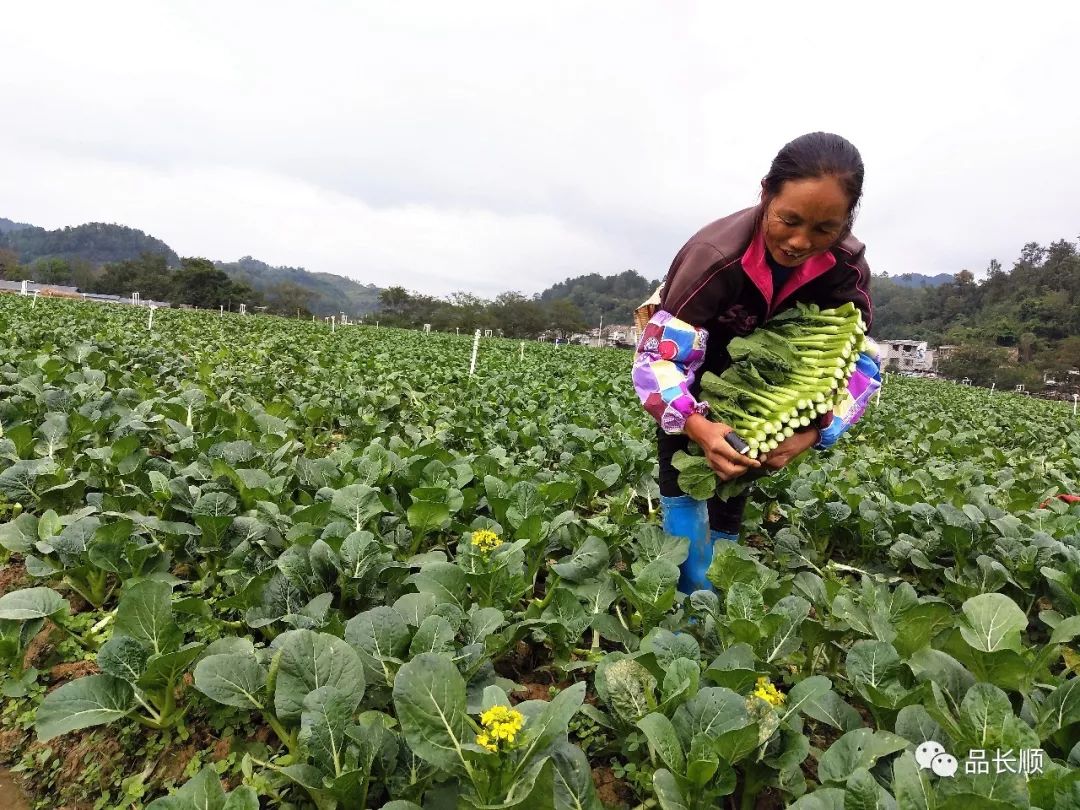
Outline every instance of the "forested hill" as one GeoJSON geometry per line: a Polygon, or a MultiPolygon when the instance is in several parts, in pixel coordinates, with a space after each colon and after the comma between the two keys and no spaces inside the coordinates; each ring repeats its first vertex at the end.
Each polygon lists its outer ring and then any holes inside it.
{"type": "Polygon", "coordinates": [[[206,263],[198,265],[200,275],[170,276],[184,264],[175,250],[161,240],[136,229],[116,224],[91,223],[52,231],[0,217],[0,278],[15,280],[25,278],[46,283],[76,286],[82,291],[129,295],[136,284],[146,296],[152,294],[173,302],[209,306],[224,294],[221,304],[244,300],[251,306],[265,305],[286,315],[301,311],[324,316],[343,311],[355,318],[377,309],[379,288],[327,273],[311,273],[301,268],[273,266],[248,256],[236,262],[212,262],[222,278],[208,276],[206,263]],[[251,290],[251,297],[245,297],[244,288],[251,290]]]}
{"type": "Polygon", "coordinates": [[[307,308],[315,314],[329,315],[343,311],[353,316],[370,313],[378,308],[380,288],[372,284],[363,285],[349,278],[327,273],[313,273],[301,268],[281,266],[275,267],[247,255],[236,262],[215,262],[216,266],[226,272],[231,278],[246,283],[255,290],[264,292],[278,285],[291,285],[302,289],[311,295],[307,308]]]}
{"type": "Polygon", "coordinates": [[[22,264],[30,264],[41,259],[83,260],[97,265],[133,259],[145,253],[165,256],[168,267],[179,266],[179,255],[163,241],[134,228],[114,224],[92,223],[52,230],[31,226],[19,227],[19,223],[11,223],[14,227],[0,233],[0,247],[5,247],[15,252],[22,264]]]}
{"type": "Polygon", "coordinates": [[[0,234],[32,227],[30,224],[15,222],[6,218],[0,217],[0,234]]]}
{"type": "Polygon", "coordinates": [[[962,347],[957,354],[963,366],[948,371],[953,376],[967,376],[979,383],[1003,385],[1022,382],[1030,388],[1040,387],[1044,372],[1062,378],[1069,369],[1080,368],[1080,252],[1076,243],[1061,239],[1045,247],[1035,243],[1026,244],[1011,269],[1005,269],[997,260],[991,262],[984,279],[978,280],[966,269],[956,274],[950,283],[936,287],[904,288],[887,278],[875,277],[871,287],[876,310],[872,333],[879,338],[928,340],[932,345],[953,344],[962,347]]]}
{"type": "Polygon", "coordinates": [[[917,273],[907,273],[889,277],[891,281],[900,286],[907,287],[932,287],[946,284],[952,281],[954,276],[947,273],[943,273],[932,276],[928,276],[917,273]]]}
{"type": "Polygon", "coordinates": [[[594,273],[567,279],[552,286],[540,293],[539,299],[544,302],[566,300],[575,305],[587,323],[594,326],[598,324],[602,316],[605,322],[611,324],[627,324],[631,322],[633,311],[654,292],[661,280],[649,280],[634,270],[627,270],[616,275],[604,276],[594,273]]]}

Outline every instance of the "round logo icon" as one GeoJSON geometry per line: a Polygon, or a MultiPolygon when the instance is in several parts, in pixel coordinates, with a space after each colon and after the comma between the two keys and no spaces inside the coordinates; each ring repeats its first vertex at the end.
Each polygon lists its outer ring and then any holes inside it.
{"type": "Polygon", "coordinates": [[[939,743],[935,741],[928,741],[919,745],[915,751],[915,759],[921,769],[931,769],[933,760],[936,756],[945,752],[944,747],[939,743]]]}
{"type": "Polygon", "coordinates": [[[946,753],[941,753],[934,757],[931,763],[931,769],[933,773],[940,777],[952,777],[956,774],[958,767],[958,760],[950,754],[946,753]]]}

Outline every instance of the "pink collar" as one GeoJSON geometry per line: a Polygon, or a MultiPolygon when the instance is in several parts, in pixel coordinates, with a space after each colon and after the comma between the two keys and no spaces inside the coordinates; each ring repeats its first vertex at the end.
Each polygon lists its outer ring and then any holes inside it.
{"type": "Polygon", "coordinates": [[[772,315],[778,305],[799,288],[828,271],[837,263],[831,250],[808,259],[795,268],[775,297],[773,287],[772,272],[766,259],[763,229],[759,225],[755,230],[755,234],[741,259],[742,267],[761,293],[768,305],[768,315],[772,315]]]}

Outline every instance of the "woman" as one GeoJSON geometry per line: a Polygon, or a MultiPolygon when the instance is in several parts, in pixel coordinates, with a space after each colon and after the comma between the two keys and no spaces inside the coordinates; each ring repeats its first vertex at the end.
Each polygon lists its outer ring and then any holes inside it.
{"type": "MultiPolygon", "coordinates": [[[[682,568],[679,588],[685,593],[710,587],[706,575],[716,540],[738,540],[746,496],[697,502],[680,490],[671,457],[694,440],[720,478],[728,481],[762,465],[769,470],[779,470],[812,446],[824,449],[861,413],[861,407],[830,427],[831,413],[787,439],[765,457],[755,461],[735,451],[725,438],[731,427],[706,419],[707,404],[698,400],[698,372],[721,373],[731,362],[725,348],[734,337],[747,334],[772,316],[801,302],[828,308],[852,302],[861,310],[868,329],[873,316],[869,293],[870,271],[864,259],[864,246],[851,235],[851,225],[862,194],[864,167],[857,148],[839,136],[820,132],[801,136],[780,149],[762,183],[760,204],[707,225],[679,251],[665,279],[659,310],[652,316],[639,344],[633,371],[634,385],[647,411],[658,421],[661,507],[665,532],[690,538],[690,556],[682,568]]],[[[866,358],[876,375],[876,359],[866,358]]]]}

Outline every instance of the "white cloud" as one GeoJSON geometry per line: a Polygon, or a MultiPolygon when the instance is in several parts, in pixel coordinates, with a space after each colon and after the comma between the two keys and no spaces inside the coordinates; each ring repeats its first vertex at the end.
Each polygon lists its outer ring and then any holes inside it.
{"type": "Polygon", "coordinates": [[[9,115],[0,132],[0,215],[51,227],[93,220],[121,221],[165,239],[182,254],[228,259],[244,254],[383,284],[392,280],[435,294],[464,287],[489,295],[504,289],[537,290],[570,274],[634,269],[659,277],[685,238],[706,222],[754,201],[758,181],[782,142],[812,128],[839,131],[861,148],[867,165],[866,197],[857,231],[876,270],[932,272],[981,271],[994,256],[1009,264],[1024,243],[1077,236],[1080,112],[1072,102],[1072,38],[1080,12],[1073,3],[994,7],[939,3],[884,7],[851,4],[772,3],[750,11],[713,3],[549,3],[542,7],[486,2],[389,4],[233,2],[213,6],[146,1],[135,3],[22,4],[5,12],[0,34],[0,96],[9,115]]]}

